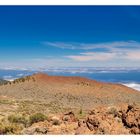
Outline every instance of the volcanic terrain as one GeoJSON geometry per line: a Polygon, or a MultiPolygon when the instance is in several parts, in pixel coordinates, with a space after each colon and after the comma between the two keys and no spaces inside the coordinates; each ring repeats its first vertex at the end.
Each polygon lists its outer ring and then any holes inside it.
{"type": "Polygon", "coordinates": [[[42,73],[38,73],[31,76],[24,77],[11,82],[0,85],[0,118],[2,122],[0,124],[0,134],[140,134],[140,113],[139,109],[140,101],[140,92],[120,84],[105,83],[80,77],[51,76],[42,73]],[[33,122],[31,115],[38,115],[33,122]],[[15,127],[17,123],[21,124],[20,128],[15,127]],[[10,119],[12,114],[13,119],[10,119]],[[37,126],[38,131],[35,130],[37,126]],[[18,117],[14,116],[18,114],[18,117]],[[8,126],[8,132],[6,131],[7,129],[8,126]],[[47,116],[47,119],[44,117],[47,116]]]}

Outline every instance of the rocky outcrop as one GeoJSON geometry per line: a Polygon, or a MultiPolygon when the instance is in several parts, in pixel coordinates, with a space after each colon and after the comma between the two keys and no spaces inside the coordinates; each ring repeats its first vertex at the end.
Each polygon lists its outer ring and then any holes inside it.
{"type": "Polygon", "coordinates": [[[73,112],[69,112],[62,115],[56,116],[52,116],[46,121],[33,124],[31,127],[27,128],[23,131],[23,134],[73,134],[77,135],[86,134],[107,134],[111,135],[128,134],[140,134],[140,109],[138,106],[134,105],[123,105],[118,107],[114,106],[108,107],[100,107],[95,109],[91,111],[82,119],[78,119],[76,118],[74,113],[73,112]]]}
{"type": "Polygon", "coordinates": [[[66,116],[65,114],[62,116],[53,116],[49,117],[49,119],[43,122],[40,122],[36,123],[29,127],[24,129],[22,132],[22,134],[34,135],[35,134],[43,135],[46,134],[50,135],[55,134],[75,134],[75,130],[77,129],[77,122],[75,121],[71,121],[74,119],[69,116],[71,116],[71,112],[69,115],[69,112],[66,116]],[[67,115],[68,119],[67,121],[67,119],[63,120],[67,115]]]}
{"type": "Polygon", "coordinates": [[[126,128],[130,129],[130,133],[135,134],[140,134],[140,108],[137,107],[132,105],[128,105],[127,111],[125,112],[123,112],[122,117],[122,121],[125,127],[128,127],[126,128]]]}
{"type": "Polygon", "coordinates": [[[71,122],[76,122],[77,120],[74,113],[71,111],[67,113],[65,113],[62,117],[63,122],[64,121],[71,122]]]}
{"type": "Polygon", "coordinates": [[[105,108],[97,111],[98,110],[92,110],[89,114],[86,119],[79,122],[78,123],[78,127],[76,133],[77,134],[81,134],[85,133],[89,134],[140,134],[140,108],[135,105],[127,105],[129,106],[125,106],[122,108],[116,108],[114,107],[106,109],[105,108]],[[89,131],[90,129],[90,133],[89,131]]]}

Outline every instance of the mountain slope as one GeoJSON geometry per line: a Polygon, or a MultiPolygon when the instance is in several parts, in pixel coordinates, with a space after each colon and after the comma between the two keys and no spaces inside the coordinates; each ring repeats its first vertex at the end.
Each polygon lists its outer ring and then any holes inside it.
{"type": "Polygon", "coordinates": [[[50,76],[42,73],[38,73],[31,76],[24,77],[0,86],[0,134],[55,134],[140,134],[139,121],[140,123],[140,92],[119,84],[105,83],[80,77],[50,76]]]}
{"type": "Polygon", "coordinates": [[[106,106],[119,104],[124,103],[140,103],[140,92],[122,85],[120,84],[116,84],[99,82],[85,78],[80,77],[76,77],[54,76],[50,76],[46,74],[40,73],[30,76],[19,79],[16,80],[6,85],[4,85],[0,86],[0,93],[1,97],[2,95],[19,100],[37,101],[41,101],[42,103],[46,103],[51,106],[52,104],[60,108],[79,108],[81,107],[87,109],[92,108],[90,107],[101,105],[106,106]]]}

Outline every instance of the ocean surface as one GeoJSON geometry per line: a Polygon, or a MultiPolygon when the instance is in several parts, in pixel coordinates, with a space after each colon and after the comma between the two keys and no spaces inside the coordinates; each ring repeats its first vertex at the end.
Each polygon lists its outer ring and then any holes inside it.
{"type": "Polygon", "coordinates": [[[107,70],[103,68],[98,69],[96,68],[49,68],[51,69],[31,70],[20,70],[2,69],[0,71],[0,79],[3,79],[11,81],[15,79],[29,75],[31,75],[34,73],[42,72],[51,75],[69,76],[80,76],[85,77],[87,78],[96,80],[105,82],[120,83],[132,88],[133,88],[140,91],[140,69],[130,69],[130,70],[123,68],[117,70],[113,68],[111,68],[108,70],[107,70]]]}

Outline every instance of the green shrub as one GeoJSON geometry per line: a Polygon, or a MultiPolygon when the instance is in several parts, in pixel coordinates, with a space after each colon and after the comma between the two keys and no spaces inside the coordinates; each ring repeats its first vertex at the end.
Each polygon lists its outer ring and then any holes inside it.
{"type": "Polygon", "coordinates": [[[9,122],[14,123],[19,123],[24,125],[25,127],[27,125],[28,121],[25,117],[21,116],[16,115],[18,116],[12,115],[11,114],[8,118],[9,122]]]}
{"type": "Polygon", "coordinates": [[[47,118],[44,114],[40,113],[36,113],[36,114],[30,116],[30,122],[31,124],[36,123],[41,121],[45,121],[47,118]]]}
{"type": "Polygon", "coordinates": [[[19,125],[15,124],[8,124],[4,125],[0,124],[0,135],[9,134],[20,134],[20,133],[23,128],[19,125]]]}
{"type": "Polygon", "coordinates": [[[80,115],[84,114],[83,113],[82,107],[79,112],[80,115]]]}
{"type": "Polygon", "coordinates": [[[83,111],[82,106],[78,112],[77,111],[76,118],[81,119],[85,118],[86,117],[86,113],[83,111]]]}
{"type": "Polygon", "coordinates": [[[108,114],[110,114],[114,115],[115,118],[118,114],[118,112],[116,108],[115,107],[111,107],[108,112],[108,114]]]}

